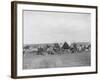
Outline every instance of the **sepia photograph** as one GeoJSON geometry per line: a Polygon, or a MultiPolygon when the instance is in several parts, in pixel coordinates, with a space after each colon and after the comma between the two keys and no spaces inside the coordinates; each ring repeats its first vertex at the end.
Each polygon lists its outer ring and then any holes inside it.
{"type": "Polygon", "coordinates": [[[57,12],[51,11],[53,12],[47,11],[37,11],[23,10],[23,34],[23,69],[35,69],[46,68],[71,67],[90,66],[91,66],[91,27],[91,14],[87,13],[61,12],[57,12]]]}

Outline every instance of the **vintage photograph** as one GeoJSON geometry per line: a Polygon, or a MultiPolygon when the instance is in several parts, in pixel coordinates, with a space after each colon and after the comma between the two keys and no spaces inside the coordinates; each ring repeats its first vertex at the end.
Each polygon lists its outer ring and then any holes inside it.
{"type": "Polygon", "coordinates": [[[34,69],[51,68],[55,68],[72,67],[91,66],[91,14],[89,13],[70,12],[52,11],[34,10],[23,10],[23,69],[34,69]]]}
{"type": "Polygon", "coordinates": [[[51,3],[32,2],[18,1],[12,1],[11,6],[11,57],[11,77],[15,79],[20,78],[44,77],[56,76],[71,75],[89,74],[93,74],[97,73],[97,59],[98,55],[97,54],[97,48],[98,44],[97,37],[97,21],[97,6],[81,5],[51,3]]]}

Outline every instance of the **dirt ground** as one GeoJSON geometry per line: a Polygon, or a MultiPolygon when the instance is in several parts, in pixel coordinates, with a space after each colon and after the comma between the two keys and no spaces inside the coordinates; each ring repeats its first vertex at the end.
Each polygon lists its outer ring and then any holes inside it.
{"type": "Polygon", "coordinates": [[[91,57],[90,52],[85,52],[81,53],[77,53],[69,54],[55,55],[35,55],[27,53],[23,56],[23,69],[37,69],[46,68],[50,68],[65,67],[73,67],[86,66],[90,66],[91,64],[91,58],[90,60],[91,57]]]}

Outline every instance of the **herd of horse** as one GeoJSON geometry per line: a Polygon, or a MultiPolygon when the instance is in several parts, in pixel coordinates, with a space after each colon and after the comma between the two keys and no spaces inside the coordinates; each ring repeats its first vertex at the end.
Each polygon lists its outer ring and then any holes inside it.
{"type": "Polygon", "coordinates": [[[24,53],[28,54],[29,53],[35,55],[50,55],[63,54],[68,54],[72,53],[70,54],[75,53],[89,52],[91,51],[91,44],[83,45],[85,44],[80,44],[80,45],[76,43],[74,43],[70,45],[69,45],[65,42],[61,47],[58,43],[54,43],[52,46],[47,44],[47,45],[40,47],[42,46],[40,46],[36,48],[29,46],[28,45],[23,48],[23,53],[26,54],[24,53]]]}

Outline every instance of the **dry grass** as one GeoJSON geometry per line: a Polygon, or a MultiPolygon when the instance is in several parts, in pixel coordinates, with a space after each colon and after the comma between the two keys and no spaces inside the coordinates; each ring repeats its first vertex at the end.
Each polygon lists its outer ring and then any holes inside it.
{"type": "Polygon", "coordinates": [[[46,68],[50,68],[65,67],[74,67],[78,66],[76,67],[81,66],[90,66],[91,62],[90,64],[91,61],[90,56],[90,52],[85,52],[81,53],[77,53],[69,54],[55,55],[43,55],[45,56],[41,55],[35,55],[33,56],[32,54],[28,54],[28,53],[23,56],[23,69],[35,69],[46,68]]]}

